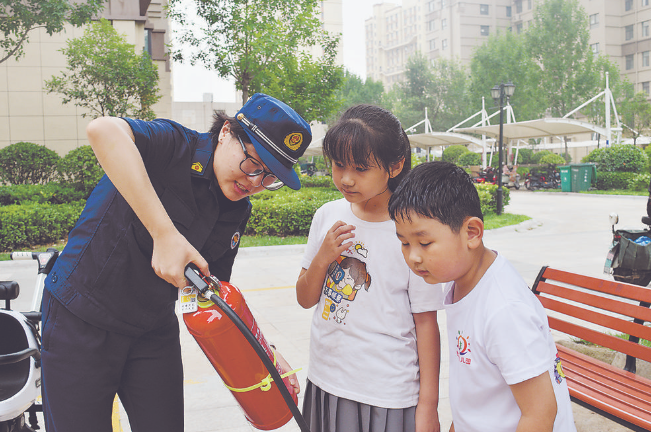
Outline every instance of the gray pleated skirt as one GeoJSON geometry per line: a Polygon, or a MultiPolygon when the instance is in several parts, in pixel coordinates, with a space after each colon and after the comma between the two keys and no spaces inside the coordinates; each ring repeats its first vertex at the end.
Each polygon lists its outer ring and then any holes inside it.
{"type": "Polygon", "coordinates": [[[307,380],[306,389],[303,404],[303,415],[311,432],[415,432],[415,406],[403,409],[396,409],[380,408],[331,395],[307,380]]]}

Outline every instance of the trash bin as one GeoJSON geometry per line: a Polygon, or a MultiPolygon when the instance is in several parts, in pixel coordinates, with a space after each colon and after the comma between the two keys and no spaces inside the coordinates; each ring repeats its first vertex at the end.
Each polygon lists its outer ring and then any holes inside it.
{"type": "Polygon", "coordinates": [[[596,165],[591,163],[586,163],[582,164],[570,164],[571,178],[571,188],[572,192],[587,191],[591,186],[591,185],[596,183],[596,165]]]}
{"type": "Polygon", "coordinates": [[[562,192],[570,192],[572,191],[572,187],[570,170],[570,166],[566,166],[559,166],[561,183],[561,188],[562,192]]]}

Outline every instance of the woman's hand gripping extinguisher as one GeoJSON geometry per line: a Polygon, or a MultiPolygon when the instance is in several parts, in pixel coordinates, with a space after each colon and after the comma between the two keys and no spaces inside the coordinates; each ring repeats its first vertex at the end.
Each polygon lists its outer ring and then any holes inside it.
{"type": "Polygon", "coordinates": [[[220,282],[215,277],[203,277],[196,266],[189,264],[185,270],[185,277],[199,292],[204,299],[209,299],[194,313],[184,313],[184,320],[188,329],[211,362],[244,411],[246,417],[254,427],[264,430],[276,429],[287,423],[293,415],[302,432],[309,432],[307,425],[298,408],[296,395],[281,377],[282,369],[276,365],[275,357],[251,313],[239,289],[227,282],[220,282]],[[269,375],[277,385],[274,389],[269,380],[269,375]],[[257,384],[251,385],[251,381],[257,380],[257,384]],[[257,360],[251,349],[257,354],[257,360]],[[226,321],[220,311],[226,316],[226,321]]]}

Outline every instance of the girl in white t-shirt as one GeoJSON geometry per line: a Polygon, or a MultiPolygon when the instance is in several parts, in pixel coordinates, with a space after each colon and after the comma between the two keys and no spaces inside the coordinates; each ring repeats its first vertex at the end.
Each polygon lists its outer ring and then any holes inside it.
{"type": "Polygon", "coordinates": [[[316,213],[313,219],[300,275],[296,285],[298,303],[305,308],[316,306],[312,322],[308,379],[302,411],[312,432],[342,432],[371,431],[411,432],[440,431],[437,409],[440,357],[440,338],[436,311],[443,307],[441,286],[428,284],[410,271],[402,256],[393,221],[389,217],[388,202],[392,192],[410,169],[410,148],[408,139],[397,118],[387,110],[371,105],[358,105],[347,110],[336,125],[327,132],[323,142],[324,155],[331,160],[333,181],[345,198],[324,205],[316,213]]]}

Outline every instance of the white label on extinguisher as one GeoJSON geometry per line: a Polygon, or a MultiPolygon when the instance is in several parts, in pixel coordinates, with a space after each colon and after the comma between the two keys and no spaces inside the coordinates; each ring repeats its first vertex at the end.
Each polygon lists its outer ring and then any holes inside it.
{"type": "Polygon", "coordinates": [[[179,295],[179,312],[183,314],[196,312],[198,308],[197,292],[196,288],[191,286],[187,286],[180,290],[179,295]]]}

